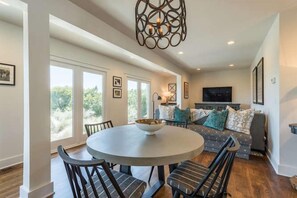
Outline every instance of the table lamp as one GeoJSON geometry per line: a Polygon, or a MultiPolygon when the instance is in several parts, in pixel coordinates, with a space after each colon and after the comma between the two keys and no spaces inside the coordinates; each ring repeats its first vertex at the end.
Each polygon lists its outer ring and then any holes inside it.
{"type": "Polygon", "coordinates": [[[155,117],[155,109],[154,105],[155,99],[155,95],[157,95],[157,100],[162,100],[161,96],[156,92],[154,92],[152,96],[153,108],[153,120],[155,117]]]}

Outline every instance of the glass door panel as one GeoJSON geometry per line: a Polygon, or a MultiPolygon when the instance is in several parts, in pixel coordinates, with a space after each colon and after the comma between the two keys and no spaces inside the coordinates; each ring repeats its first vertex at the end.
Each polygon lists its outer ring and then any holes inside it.
{"type": "Polygon", "coordinates": [[[138,81],[128,80],[128,124],[133,123],[138,117],[138,81]]]}
{"type": "MultiPolygon", "coordinates": [[[[97,123],[103,121],[103,76],[99,74],[91,73],[87,72],[83,72],[83,124],[97,123]]],[[[85,134],[85,127],[83,127],[84,131],[85,134]]]]}
{"type": "Polygon", "coordinates": [[[149,118],[149,99],[150,87],[148,83],[141,83],[141,118],[149,118]]]}
{"type": "Polygon", "coordinates": [[[73,95],[73,70],[71,69],[53,66],[50,66],[50,80],[51,110],[51,141],[55,141],[64,139],[69,138],[73,136],[73,95]]]}

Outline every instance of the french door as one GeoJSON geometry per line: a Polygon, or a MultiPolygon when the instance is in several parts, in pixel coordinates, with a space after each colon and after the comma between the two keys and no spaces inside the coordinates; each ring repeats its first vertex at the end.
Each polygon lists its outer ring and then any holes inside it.
{"type": "Polygon", "coordinates": [[[128,91],[128,120],[128,124],[134,123],[136,119],[145,118],[149,118],[150,112],[150,104],[149,100],[150,96],[150,83],[148,82],[143,81],[135,79],[128,79],[128,87],[127,85],[128,91]]]}
{"type": "Polygon", "coordinates": [[[60,144],[65,147],[69,147],[84,143],[86,136],[84,124],[99,122],[103,121],[104,115],[104,84],[105,74],[99,71],[83,68],[85,67],[74,66],[58,63],[50,65],[50,91],[51,125],[51,135],[52,149],[54,150],[60,144]]]}

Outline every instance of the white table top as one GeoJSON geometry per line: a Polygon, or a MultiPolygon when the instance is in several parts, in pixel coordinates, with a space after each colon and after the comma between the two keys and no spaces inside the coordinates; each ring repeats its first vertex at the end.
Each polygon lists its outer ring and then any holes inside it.
{"type": "Polygon", "coordinates": [[[204,148],[204,140],[202,136],[197,133],[187,129],[171,126],[165,126],[152,136],[144,135],[146,134],[135,126],[137,125],[126,125],[107,129],[94,134],[87,139],[87,148],[89,153],[93,156],[99,159],[104,159],[109,162],[117,164],[132,166],[157,166],[178,163],[185,160],[191,159],[200,154],[204,148]]]}

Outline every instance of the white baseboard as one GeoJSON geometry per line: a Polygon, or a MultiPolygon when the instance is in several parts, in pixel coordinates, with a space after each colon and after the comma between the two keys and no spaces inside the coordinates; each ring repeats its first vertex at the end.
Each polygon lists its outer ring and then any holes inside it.
{"type": "Polygon", "coordinates": [[[44,185],[37,188],[33,190],[29,191],[28,188],[23,185],[20,188],[20,198],[46,198],[52,196],[54,193],[54,186],[53,182],[51,182],[49,183],[44,185]]]}
{"type": "Polygon", "coordinates": [[[269,150],[267,150],[267,157],[276,173],[278,175],[289,177],[294,176],[292,175],[297,175],[297,167],[292,166],[283,164],[278,164],[275,160],[275,159],[271,157],[272,155],[271,156],[271,151],[269,150]]]}
{"type": "Polygon", "coordinates": [[[3,169],[19,164],[21,164],[23,161],[23,155],[21,154],[17,155],[7,158],[3,159],[0,160],[0,170],[3,169]]]}

